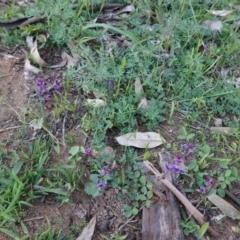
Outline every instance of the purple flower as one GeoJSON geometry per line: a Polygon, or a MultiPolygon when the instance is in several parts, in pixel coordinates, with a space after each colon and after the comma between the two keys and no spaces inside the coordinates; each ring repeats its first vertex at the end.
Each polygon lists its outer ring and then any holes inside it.
{"type": "Polygon", "coordinates": [[[85,150],[85,154],[88,155],[92,155],[93,151],[91,148],[88,148],[85,150]]]}
{"type": "Polygon", "coordinates": [[[98,181],[97,184],[98,187],[102,189],[107,187],[108,183],[106,182],[104,182],[98,181]]]}
{"type": "Polygon", "coordinates": [[[183,163],[184,160],[181,158],[183,157],[177,156],[174,160],[176,164],[179,164],[183,163]]]}
{"type": "Polygon", "coordinates": [[[36,85],[40,88],[46,88],[47,84],[47,82],[43,79],[41,78],[37,78],[36,81],[36,85]]]}
{"type": "Polygon", "coordinates": [[[204,51],[208,51],[209,50],[209,46],[205,44],[203,44],[203,49],[204,51]]]}
{"type": "Polygon", "coordinates": [[[105,165],[101,171],[103,175],[108,176],[109,176],[110,172],[109,168],[106,166],[105,165]]]}
{"type": "Polygon", "coordinates": [[[166,167],[168,171],[171,171],[173,168],[173,166],[168,164],[167,163],[166,167]]]}
{"type": "Polygon", "coordinates": [[[200,191],[202,195],[206,194],[206,188],[202,186],[201,188],[200,186],[200,191]]]}
{"type": "Polygon", "coordinates": [[[194,153],[193,149],[189,149],[187,155],[194,155],[194,153]]]}
{"type": "Polygon", "coordinates": [[[64,88],[63,84],[60,85],[56,84],[53,86],[55,91],[60,91],[64,88]]]}
{"type": "Polygon", "coordinates": [[[213,180],[211,177],[207,177],[206,182],[205,181],[206,185],[211,185],[213,180]]]}
{"type": "Polygon", "coordinates": [[[186,150],[193,149],[197,147],[197,145],[193,143],[185,143],[184,145],[183,143],[183,148],[186,150]]]}
{"type": "Polygon", "coordinates": [[[114,88],[116,83],[115,81],[109,81],[107,85],[109,88],[114,88]]]}
{"type": "Polygon", "coordinates": [[[174,171],[176,173],[181,174],[179,173],[184,173],[185,171],[183,169],[176,165],[173,165],[172,167],[172,171],[174,171]]]}
{"type": "Polygon", "coordinates": [[[43,99],[42,97],[41,102],[43,105],[46,104],[47,101],[44,97],[43,99]]]}

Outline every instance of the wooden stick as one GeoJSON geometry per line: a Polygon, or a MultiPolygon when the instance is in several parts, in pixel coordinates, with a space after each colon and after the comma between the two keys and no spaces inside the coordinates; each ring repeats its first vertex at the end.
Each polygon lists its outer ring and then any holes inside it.
{"type": "MultiPolygon", "coordinates": [[[[169,189],[173,192],[175,196],[179,199],[186,208],[196,220],[200,225],[204,225],[203,214],[194,207],[189,201],[186,197],[184,197],[182,193],[173,185],[167,179],[163,179],[162,176],[156,168],[148,161],[144,161],[144,165],[153,173],[157,176],[158,176],[160,181],[169,189]]],[[[218,234],[215,230],[210,227],[209,226],[207,231],[214,237],[219,237],[219,232],[218,234]]]]}

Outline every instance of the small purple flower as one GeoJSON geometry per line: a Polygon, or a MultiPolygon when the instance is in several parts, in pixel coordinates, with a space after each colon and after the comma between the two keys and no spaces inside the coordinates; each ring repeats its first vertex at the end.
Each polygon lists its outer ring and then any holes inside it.
{"type": "Polygon", "coordinates": [[[47,99],[51,99],[52,97],[52,93],[48,93],[46,96],[47,99]]]}
{"type": "Polygon", "coordinates": [[[184,160],[181,158],[183,157],[177,156],[174,160],[176,164],[179,164],[183,163],[184,160]]]}
{"type": "Polygon", "coordinates": [[[172,168],[172,170],[176,173],[181,174],[179,173],[184,173],[185,171],[177,165],[173,165],[172,168]]]}
{"type": "Polygon", "coordinates": [[[109,176],[110,172],[109,168],[106,166],[105,165],[101,171],[103,175],[108,176],[109,176]]]}
{"type": "Polygon", "coordinates": [[[204,51],[208,51],[209,50],[209,46],[205,44],[203,44],[203,49],[204,51]]]}
{"type": "Polygon", "coordinates": [[[43,99],[42,97],[41,102],[44,106],[45,105],[47,101],[44,97],[43,99]]]}
{"type": "Polygon", "coordinates": [[[194,155],[194,150],[193,149],[189,149],[187,155],[194,155]]]}
{"type": "Polygon", "coordinates": [[[202,195],[206,194],[206,188],[202,186],[201,188],[200,186],[200,191],[202,195]]]}
{"type": "Polygon", "coordinates": [[[107,85],[109,88],[114,88],[116,83],[115,81],[109,81],[107,85]]]}
{"type": "Polygon", "coordinates": [[[109,183],[105,182],[98,181],[97,184],[98,187],[102,189],[107,187],[109,185],[107,184],[109,183]]]}
{"type": "Polygon", "coordinates": [[[213,180],[211,177],[207,177],[205,184],[207,185],[211,185],[213,180]]]}
{"type": "Polygon", "coordinates": [[[37,78],[36,81],[36,85],[40,88],[46,88],[47,84],[47,82],[43,79],[41,78],[37,78]]]}
{"type": "Polygon", "coordinates": [[[183,143],[183,148],[186,150],[193,149],[197,147],[197,145],[193,143],[185,143],[184,145],[183,143]]]}
{"type": "Polygon", "coordinates": [[[168,171],[171,171],[173,168],[173,166],[168,164],[167,163],[166,167],[168,171]]]}
{"type": "Polygon", "coordinates": [[[56,91],[60,91],[64,88],[63,84],[59,85],[54,85],[54,90],[56,91]]]}
{"type": "Polygon", "coordinates": [[[85,150],[85,154],[88,155],[92,155],[93,151],[91,148],[88,148],[85,150]]]}

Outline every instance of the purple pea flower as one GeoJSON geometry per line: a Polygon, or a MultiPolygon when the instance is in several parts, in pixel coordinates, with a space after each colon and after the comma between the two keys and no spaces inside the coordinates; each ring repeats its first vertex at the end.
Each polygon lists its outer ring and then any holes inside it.
{"type": "Polygon", "coordinates": [[[109,176],[110,172],[109,168],[106,166],[105,165],[101,171],[104,176],[109,176]]]}
{"type": "Polygon", "coordinates": [[[206,194],[206,188],[202,186],[201,188],[200,186],[200,191],[202,195],[206,194]]]}
{"type": "Polygon", "coordinates": [[[172,171],[173,171],[178,174],[186,172],[184,170],[177,165],[173,165],[172,167],[172,171]]]}
{"type": "Polygon", "coordinates": [[[183,157],[177,156],[174,160],[176,164],[179,164],[183,163],[184,160],[181,158],[183,157]]]}
{"type": "Polygon", "coordinates": [[[211,185],[213,180],[211,177],[207,177],[205,184],[207,185],[211,185]]]}
{"type": "Polygon", "coordinates": [[[46,104],[47,101],[44,97],[43,99],[42,97],[41,102],[43,105],[46,104]]]}
{"type": "Polygon", "coordinates": [[[108,184],[107,182],[102,182],[99,180],[98,179],[97,186],[101,189],[105,188],[109,185],[108,184]]]}
{"type": "Polygon", "coordinates": [[[107,85],[109,88],[114,88],[116,83],[115,81],[109,81],[107,85]]]}
{"type": "Polygon", "coordinates": [[[91,148],[88,148],[85,150],[85,154],[88,155],[92,155],[93,151],[91,148]]]}
{"type": "Polygon", "coordinates": [[[168,164],[167,163],[166,168],[169,172],[170,171],[173,169],[173,166],[168,164]]]}
{"type": "Polygon", "coordinates": [[[61,91],[64,87],[64,86],[59,80],[55,80],[55,82],[53,86],[54,90],[57,91],[61,91]]]}

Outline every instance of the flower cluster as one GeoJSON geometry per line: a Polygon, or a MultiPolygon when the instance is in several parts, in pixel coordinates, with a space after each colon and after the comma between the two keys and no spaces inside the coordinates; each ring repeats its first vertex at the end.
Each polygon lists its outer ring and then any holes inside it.
{"type": "Polygon", "coordinates": [[[115,81],[109,81],[107,84],[108,88],[113,89],[115,89],[116,83],[115,81]]]}
{"type": "Polygon", "coordinates": [[[199,192],[203,195],[206,194],[206,187],[204,187],[207,186],[208,186],[212,184],[213,179],[211,177],[207,177],[205,180],[205,185],[205,186],[204,186],[201,186],[199,190],[201,191],[199,192]]]}
{"type": "Polygon", "coordinates": [[[104,166],[100,172],[100,175],[98,177],[97,185],[99,188],[100,193],[102,190],[108,186],[108,182],[107,182],[110,178],[111,180],[110,169],[106,166],[104,166]]]}
{"type": "Polygon", "coordinates": [[[184,153],[184,158],[186,161],[189,157],[193,157],[195,153],[195,148],[196,150],[197,145],[193,143],[187,143],[183,144],[183,148],[185,155],[184,153]]]}
{"type": "Polygon", "coordinates": [[[175,157],[174,162],[176,163],[172,165],[167,165],[167,170],[170,171],[174,172],[178,174],[184,173],[186,172],[185,170],[184,161],[188,159],[190,158],[188,157],[193,157],[195,153],[195,149],[197,146],[196,144],[192,143],[187,143],[183,144],[183,149],[184,155],[183,157],[179,156],[175,157]]]}
{"type": "Polygon", "coordinates": [[[45,79],[41,78],[37,78],[36,81],[36,87],[37,85],[39,95],[41,99],[41,103],[44,104],[49,100],[51,99],[53,95],[53,91],[59,92],[60,91],[64,88],[64,85],[59,82],[61,81],[57,80],[56,79],[52,87],[48,89],[47,85],[48,85],[47,81],[45,79]]]}
{"type": "Polygon", "coordinates": [[[88,148],[85,150],[85,154],[88,155],[92,155],[93,151],[91,148],[88,148]]]}
{"type": "Polygon", "coordinates": [[[184,171],[183,166],[184,161],[182,157],[178,156],[174,159],[175,163],[174,165],[168,165],[166,166],[168,171],[170,171],[174,172],[178,174],[185,173],[185,169],[184,171]]]}

